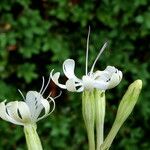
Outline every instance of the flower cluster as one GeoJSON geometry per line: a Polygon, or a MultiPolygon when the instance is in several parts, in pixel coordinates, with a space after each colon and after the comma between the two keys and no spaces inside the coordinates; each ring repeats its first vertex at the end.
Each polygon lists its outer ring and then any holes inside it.
{"type": "Polygon", "coordinates": [[[20,92],[24,100],[25,101],[16,101],[10,102],[6,104],[6,100],[0,103],[0,117],[5,120],[19,125],[24,125],[29,123],[36,122],[47,116],[51,113],[52,113],[55,108],[55,104],[54,100],[49,94],[46,99],[42,97],[44,96],[43,95],[50,82],[50,78],[53,80],[56,85],[63,89],[67,89],[68,91],[77,92],[82,92],[85,90],[92,91],[94,88],[102,90],[106,90],[114,87],[118,85],[120,82],[122,78],[122,72],[117,69],[113,66],[107,66],[105,70],[101,71],[97,70],[99,71],[94,72],[94,68],[97,61],[106,47],[107,43],[104,44],[97,56],[92,66],[90,71],[88,73],[88,63],[89,43],[90,29],[88,33],[87,43],[86,56],[86,60],[85,75],[83,75],[81,79],[77,78],[74,72],[75,66],[75,61],[72,59],[66,59],[63,64],[63,69],[64,73],[68,79],[65,84],[63,84],[59,83],[60,72],[57,72],[53,74],[54,70],[51,71],[48,83],[47,84],[44,89],[44,76],[42,86],[40,92],[35,91],[31,91],[27,92],[26,97],[24,97],[20,90],[20,92]],[[53,103],[53,107],[51,110],[50,105],[51,101],[53,103]],[[44,115],[41,115],[43,111],[44,109],[44,115]]]}
{"type": "Polygon", "coordinates": [[[52,98],[50,93],[45,99],[43,96],[46,90],[49,85],[51,79],[58,86],[63,89],[73,92],[82,92],[82,113],[85,124],[87,130],[87,134],[89,143],[89,150],[97,150],[101,149],[104,150],[109,149],[119,129],[132,111],[136,103],[142,87],[142,81],[140,80],[135,81],[129,88],[125,94],[120,104],[118,109],[116,118],[111,130],[104,141],[104,130],[105,108],[105,90],[113,88],[121,82],[122,78],[122,72],[113,66],[108,66],[102,71],[98,70],[94,71],[95,66],[99,58],[107,46],[107,42],[103,45],[98,54],[90,70],[88,70],[89,44],[90,28],[89,29],[87,40],[86,57],[85,73],[80,80],[75,74],[75,61],[72,59],[66,59],[63,64],[63,71],[67,79],[66,83],[64,84],[59,83],[60,72],[54,73],[54,68],[50,73],[49,79],[46,86],[44,76],[43,79],[42,86],[39,92],[35,91],[28,91],[25,97],[19,89],[19,91],[23,98],[23,101],[15,101],[6,103],[6,100],[0,103],[0,118],[14,124],[20,125],[24,126],[24,131],[26,139],[28,150],[43,150],[39,137],[36,131],[36,122],[48,116],[54,111],[55,107],[55,99],[61,95],[61,94],[53,98],[52,98]]]}

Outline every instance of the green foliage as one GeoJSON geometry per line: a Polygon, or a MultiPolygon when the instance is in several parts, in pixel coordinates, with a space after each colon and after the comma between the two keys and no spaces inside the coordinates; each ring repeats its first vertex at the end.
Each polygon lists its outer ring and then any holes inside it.
{"type": "MultiPolygon", "coordinates": [[[[43,75],[47,77],[51,69],[55,68],[55,71],[61,70],[62,64],[65,59],[70,57],[75,59],[77,63],[76,74],[79,76],[84,75],[86,42],[88,27],[90,24],[92,30],[90,38],[90,45],[89,64],[91,65],[99,50],[105,41],[109,41],[109,46],[102,55],[96,67],[102,70],[108,65],[113,65],[122,70],[124,77],[120,85],[115,89],[107,91],[107,112],[105,128],[107,134],[111,126],[115,117],[118,104],[128,85],[134,80],[139,78],[143,80],[144,86],[139,103],[137,104],[133,114],[122,128],[114,142],[112,148],[116,150],[123,149],[128,150],[149,149],[150,145],[148,137],[150,117],[150,97],[148,84],[150,81],[150,47],[149,43],[150,31],[150,19],[149,8],[150,2],[146,0],[120,1],[122,0],[104,0],[100,1],[96,0],[83,2],[80,0],[43,0],[36,1],[30,0],[4,0],[0,2],[0,90],[0,97],[1,101],[5,99],[9,101],[19,99],[21,100],[21,96],[17,92],[17,88],[21,89],[24,93],[30,90],[39,90],[41,86],[41,78],[43,75]]],[[[76,93],[69,95],[65,90],[63,96],[57,100],[57,107],[53,116],[40,122],[38,129],[45,150],[56,150],[64,149],[66,150],[87,149],[87,141],[84,124],[81,115],[81,95],[76,93]]],[[[2,121],[0,123],[0,149],[10,150],[15,149],[20,150],[25,149],[25,141],[22,128],[2,121]]],[[[59,89],[52,85],[51,89],[54,94],[59,93],[59,89]]],[[[62,76],[62,82],[65,82],[65,78],[62,76]]]]}

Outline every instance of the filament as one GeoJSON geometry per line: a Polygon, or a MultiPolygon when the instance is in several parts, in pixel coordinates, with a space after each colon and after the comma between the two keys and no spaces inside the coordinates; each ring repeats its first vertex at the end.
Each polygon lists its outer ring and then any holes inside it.
{"type": "Polygon", "coordinates": [[[42,86],[39,93],[41,93],[43,89],[45,81],[44,76],[42,76],[42,86]]]}
{"type": "Polygon", "coordinates": [[[25,97],[21,91],[21,90],[18,89],[19,93],[20,93],[24,100],[25,102],[25,97]]]}
{"type": "Polygon", "coordinates": [[[105,49],[108,43],[107,41],[100,50],[99,53],[96,58],[91,68],[90,75],[92,74],[96,63],[99,58],[105,49]]]}
{"type": "Polygon", "coordinates": [[[89,25],[88,37],[87,38],[87,42],[86,55],[86,76],[88,72],[88,57],[89,45],[89,41],[90,31],[90,27],[89,25]]]}

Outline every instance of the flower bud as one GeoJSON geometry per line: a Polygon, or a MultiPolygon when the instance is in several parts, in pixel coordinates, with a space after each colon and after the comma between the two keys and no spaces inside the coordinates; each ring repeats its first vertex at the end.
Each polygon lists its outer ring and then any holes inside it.
{"type": "Polygon", "coordinates": [[[142,88],[142,82],[141,80],[137,80],[135,81],[129,86],[127,91],[123,97],[119,105],[117,113],[116,118],[112,127],[110,131],[103,144],[101,145],[100,150],[104,150],[109,149],[117,133],[122,125],[131,113],[137,101],[142,88]]]}

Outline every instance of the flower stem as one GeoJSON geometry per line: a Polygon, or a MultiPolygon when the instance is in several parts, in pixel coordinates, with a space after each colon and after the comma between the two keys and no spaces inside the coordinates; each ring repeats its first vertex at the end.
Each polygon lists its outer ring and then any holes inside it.
{"type": "Polygon", "coordinates": [[[29,150],[43,150],[41,143],[41,142],[38,135],[36,131],[36,125],[34,124],[28,124],[30,125],[25,125],[24,127],[24,131],[27,145],[28,149],[29,150]]]}
{"type": "Polygon", "coordinates": [[[95,150],[95,145],[94,130],[95,113],[95,112],[94,108],[95,110],[94,97],[93,92],[88,91],[84,91],[82,95],[82,111],[83,117],[87,131],[88,139],[89,146],[89,150],[95,150]]]}
{"type": "Polygon", "coordinates": [[[96,150],[99,150],[102,143],[103,143],[104,135],[104,126],[105,110],[105,93],[103,91],[95,89],[97,90],[94,91],[95,103],[95,114],[96,130],[96,142],[97,142],[96,146],[96,150]]]}

